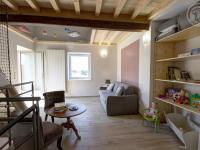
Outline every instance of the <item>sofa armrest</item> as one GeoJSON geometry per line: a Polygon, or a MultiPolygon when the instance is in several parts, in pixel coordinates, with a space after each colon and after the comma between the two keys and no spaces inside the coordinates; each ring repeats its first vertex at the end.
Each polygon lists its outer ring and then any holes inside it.
{"type": "Polygon", "coordinates": [[[107,115],[112,116],[116,115],[120,115],[137,114],[138,112],[138,97],[135,93],[134,95],[115,96],[108,96],[107,103],[107,115]]]}

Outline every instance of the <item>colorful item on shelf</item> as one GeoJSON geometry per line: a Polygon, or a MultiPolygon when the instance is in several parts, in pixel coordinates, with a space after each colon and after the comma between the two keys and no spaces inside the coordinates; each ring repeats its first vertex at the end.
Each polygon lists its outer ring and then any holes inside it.
{"type": "Polygon", "coordinates": [[[190,94],[190,99],[189,97],[190,102],[190,106],[194,108],[199,108],[200,106],[200,94],[194,93],[196,94],[190,94]]]}
{"type": "Polygon", "coordinates": [[[169,98],[173,99],[175,94],[178,93],[180,93],[181,89],[179,88],[167,88],[165,91],[166,97],[169,98]]]}
{"type": "Polygon", "coordinates": [[[177,98],[175,102],[181,104],[189,104],[189,93],[186,91],[182,89],[180,90],[182,91],[180,91],[178,99],[177,98]]]}

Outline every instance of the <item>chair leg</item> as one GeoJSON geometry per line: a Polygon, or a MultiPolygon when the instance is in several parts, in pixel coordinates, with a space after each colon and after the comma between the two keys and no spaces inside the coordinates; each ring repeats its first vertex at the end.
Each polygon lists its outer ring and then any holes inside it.
{"type": "Polygon", "coordinates": [[[59,150],[62,150],[61,141],[62,143],[62,136],[58,138],[57,142],[57,146],[59,150]]]}
{"type": "Polygon", "coordinates": [[[54,124],[54,117],[51,116],[51,119],[54,124]]]}
{"type": "Polygon", "coordinates": [[[48,114],[46,114],[45,116],[45,120],[46,122],[48,118],[48,114]]]}

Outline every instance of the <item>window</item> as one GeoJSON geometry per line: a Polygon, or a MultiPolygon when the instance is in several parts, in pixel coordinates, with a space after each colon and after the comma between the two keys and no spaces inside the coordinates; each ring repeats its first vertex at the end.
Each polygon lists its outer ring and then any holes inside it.
{"type": "Polygon", "coordinates": [[[68,80],[91,80],[91,54],[89,53],[75,53],[69,52],[68,55],[68,80]]]}

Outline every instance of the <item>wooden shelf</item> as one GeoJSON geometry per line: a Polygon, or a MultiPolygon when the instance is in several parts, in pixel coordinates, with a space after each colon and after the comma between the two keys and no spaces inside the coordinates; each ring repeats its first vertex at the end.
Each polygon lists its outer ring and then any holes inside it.
{"type": "Polygon", "coordinates": [[[155,81],[166,82],[172,83],[185,84],[189,85],[200,86],[200,83],[190,82],[181,81],[173,80],[159,79],[155,79],[155,81]]]}
{"type": "Polygon", "coordinates": [[[194,25],[190,27],[178,32],[163,38],[157,41],[158,42],[174,42],[181,41],[193,38],[199,36],[200,36],[200,23],[195,25],[194,25]]]}
{"type": "Polygon", "coordinates": [[[186,110],[186,111],[191,112],[195,114],[200,115],[200,111],[198,109],[194,108],[193,109],[190,105],[180,104],[173,102],[173,100],[169,99],[162,99],[164,98],[155,97],[156,100],[164,102],[179,108],[186,110]]]}
{"type": "Polygon", "coordinates": [[[156,60],[156,62],[176,62],[185,61],[189,60],[200,59],[200,54],[196,54],[198,55],[194,55],[182,57],[176,57],[172,58],[162,59],[156,60]]]}

